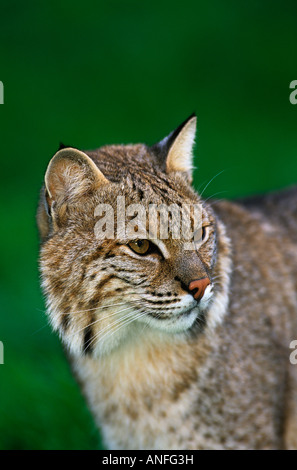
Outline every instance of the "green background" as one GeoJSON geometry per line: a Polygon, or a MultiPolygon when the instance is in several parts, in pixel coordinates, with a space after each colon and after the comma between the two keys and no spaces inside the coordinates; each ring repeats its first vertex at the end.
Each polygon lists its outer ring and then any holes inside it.
{"type": "Polygon", "coordinates": [[[38,194],[47,164],[60,142],[88,150],[109,143],[145,142],[151,144],[165,136],[195,110],[198,116],[195,185],[200,190],[213,178],[203,195],[231,198],[285,187],[297,181],[297,141],[296,137],[297,107],[289,102],[289,83],[297,78],[297,1],[172,1],[144,2],[114,0],[109,2],[47,1],[2,1],[0,5],[0,80],[4,83],[5,103],[0,106],[1,205],[0,338],[4,345],[5,362],[0,368],[0,449],[79,449],[100,448],[101,444],[94,424],[70,372],[59,341],[47,325],[37,268],[38,244],[35,216],[38,194]]]}

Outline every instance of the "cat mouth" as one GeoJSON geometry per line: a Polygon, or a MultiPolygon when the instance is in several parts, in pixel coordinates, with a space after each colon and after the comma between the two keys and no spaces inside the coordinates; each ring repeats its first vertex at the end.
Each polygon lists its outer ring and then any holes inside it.
{"type": "Polygon", "coordinates": [[[199,317],[200,313],[197,303],[195,302],[197,304],[188,308],[178,312],[173,310],[171,312],[167,311],[166,312],[162,311],[148,311],[146,316],[143,321],[155,329],[170,333],[182,333],[191,328],[199,317]]]}
{"type": "Polygon", "coordinates": [[[208,285],[203,296],[200,300],[196,300],[192,297],[188,295],[185,296],[182,302],[182,305],[174,305],[165,309],[156,310],[148,309],[148,314],[156,319],[163,320],[168,320],[177,319],[181,318],[185,316],[190,316],[194,311],[200,313],[205,311],[208,307],[210,302],[213,297],[213,285],[208,285]]]}
{"type": "Polygon", "coordinates": [[[213,298],[213,290],[211,285],[201,300],[198,301],[189,296],[185,296],[183,300],[183,305],[177,305],[170,308],[156,310],[148,309],[147,312],[146,323],[147,323],[156,328],[165,331],[175,333],[184,332],[191,329],[195,325],[203,325],[206,312],[213,298]]]}
{"type": "Polygon", "coordinates": [[[188,316],[196,309],[197,311],[198,306],[196,305],[184,311],[178,313],[174,312],[166,312],[162,311],[158,312],[153,312],[151,311],[147,313],[152,317],[161,321],[176,319],[182,318],[184,316],[188,316]]]}

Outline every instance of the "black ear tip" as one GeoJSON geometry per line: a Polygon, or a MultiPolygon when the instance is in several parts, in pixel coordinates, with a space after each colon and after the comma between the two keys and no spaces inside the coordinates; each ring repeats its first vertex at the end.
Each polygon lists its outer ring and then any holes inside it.
{"type": "Polygon", "coordinates": [[[70,146],[63,144],[65,143],[60,142],[58,150],[61,150],[69,147],[70,146]]]}
{"type": "Polygon", "coordinates": [[[193,112],[188,118],[186,121],[186,122],[194,118],[194,117],[197,118],[197,116],[196,112],[193,112]]]}
{"type": "Polygon", "coordinates": [[[197,118],[196,112],[194,112],[184,121],[173,131],[166,137],[158,143],[154,144],[151,148],[153,151],[158,157],[160,161],[164,162],[166,157],[168,154],[170,148],[175,140],[187,123],[193,119],[193,118],[197,118]]]}
{"type": "Polygon", "coordinates": [[[197,116],[195,112],[193,112],[189,117],[182,122],[174,132],[175,135],[177,135],[183,128],[186,124],[194,118],[197,118],[197,116]]]}

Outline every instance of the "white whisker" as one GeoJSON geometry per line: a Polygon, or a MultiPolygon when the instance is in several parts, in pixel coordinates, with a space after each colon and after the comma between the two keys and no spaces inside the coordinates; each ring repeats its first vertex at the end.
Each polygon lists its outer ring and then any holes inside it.
{"type": "Polygon", "coordinates": [[[117,323],[116,321],[112,323],[114,324],[108,325],[108,327],[104,329],[106,330],[102,337],[102,334],[104,330],[100,331],[97,335],[96,334],[90,343],[89,343],[87,347],[89,347],[95,340],[101,341],[110,333],[110,337],[117,332],[123,327],[129,325],[129,324],[145,315],[145,313],[141,312],[134,315],[135,313],[133,310],[129,316],[129,314],[124,318],[118,319],[117,323]],[[113,330],[112,331],[111,327],[115,325],[115,323],[117,327],[113,330]],[[111,329],[109,331],[108,328],[110,328],[111,329]]]}
{"type": "MultiPolygon", "coordinates": [[[[126,326],[136,320],[144,316],[145,314],[145,312],[139,312],[132,318],[126,318],[125,321],[120,324],[116,330],[110,331],[111,335],[117,332],[124,326],[126,326]]],[[[109,332],[108,331],[101,337],[99,337],[99,341],[102,341],[103,338],[107,336],[109,332]]],[[[135,312],[132,312],[132,317],[134,313],[135,312]]]]}
{"type": "Polygon", "coordinates": [[[222,174],[225,170],[223,170],[221,171],[214,176],[207,184],[204,188],[202,192],[201,191],[200,196],[201,198],[203,194],[207,188],[215,178],[222,174]]]}
{"type": "MultiPolygon", "coordinates": [[[[99,318],[96,320],[92,322],[87,324],[87,325],[80,329],[67,335],[68,338],[77,334],[89,327],[107,318],[109,318],[118,314],[120,314],[125,311],[131,308],[131,306],[128,307],[123,309],[104,316],[99,318]]],[[[126,302],[125,305],[127,305],[126,302]]]]}

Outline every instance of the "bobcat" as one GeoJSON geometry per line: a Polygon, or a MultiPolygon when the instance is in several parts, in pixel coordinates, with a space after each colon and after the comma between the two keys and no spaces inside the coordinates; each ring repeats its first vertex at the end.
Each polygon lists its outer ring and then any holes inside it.
{"type": "Polygon", "coordinates": [[[193,151],[197,118],[193,115],[160,142],[150,147],[145,145],[113,145],[85,152],[72,148],[61,148],[48,165],[38,210],[38,224],[41,238],[40,269],[50,322],[64,343],[75,375],[109,449],[297,449],[297,366],[290,364],[290,342],[297,337],[297,188],[237,202],[223,201],[204,201],[191,187],[193,151]],[[171,229],[168,238],[137,238],[118,231],[114,238],[97,238],[94,231],[97,204],[105,204],[115,209],[118,196],[124,197],[126,204],[140,204],[146,209],[152,204],[195,204],[201,211],[200,237],[195,250],[184,250],[184,239],[173,238],[171,229]]]}

